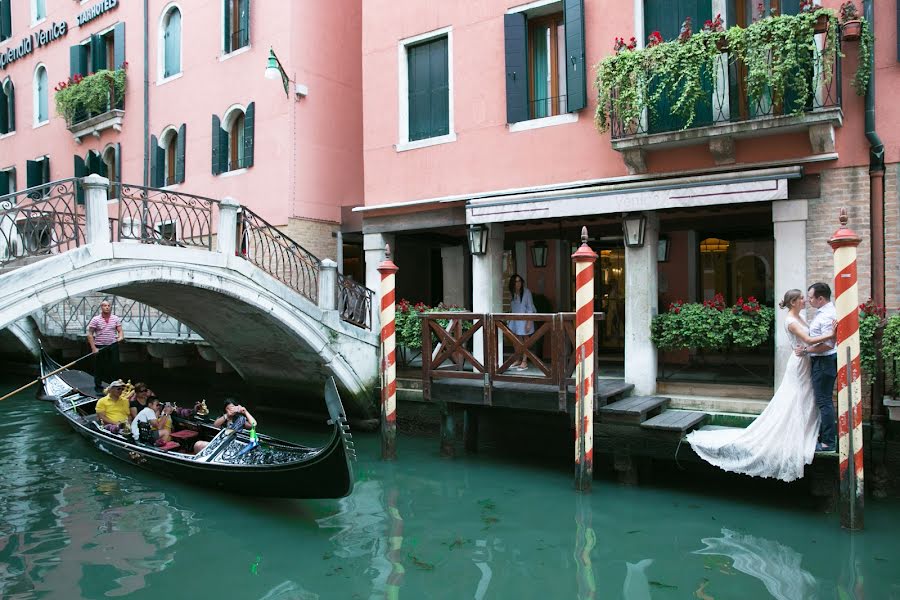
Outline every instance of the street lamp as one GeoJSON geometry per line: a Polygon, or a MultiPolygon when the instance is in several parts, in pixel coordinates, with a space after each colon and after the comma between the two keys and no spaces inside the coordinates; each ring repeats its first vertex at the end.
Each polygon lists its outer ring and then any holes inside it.
{"type": "MultiPolygon", "coordinates": [[[[265,70],[265,78],[274,80],[281,79],[284,89],[286,97],[290,97],[290,84],[292,83],[287,74],[280,61],[270,46],[270,52],[267,61],[267,66],[265,70]]],[[[308,96],[308,88],[304,85],[294,83],[295,93],[298,98],[308,96]]]]}
{"type": "Polygon", "coordinates": [[[469,248],[472,255],[478,256],[486,254],[488,245],[488,235],[489,229],[487,225],[483,224],[473,224],[468,227],[468,236],[469,248]]]}
{"type": "Polygon", "coordinates": [[[533,266],[537,268],[541,268],[545,267],[547,263],[548,247],[545,241],[541,240],[531,245],[531,254],[533,266]]]}
{"type": "Polygon", "coordinates": [[[642,213],[628,214],[624,215],[623,222],[624,242],[627,247],[643,247],[644,243],[645,230],[646,226],[646,216],[642,213]]]}

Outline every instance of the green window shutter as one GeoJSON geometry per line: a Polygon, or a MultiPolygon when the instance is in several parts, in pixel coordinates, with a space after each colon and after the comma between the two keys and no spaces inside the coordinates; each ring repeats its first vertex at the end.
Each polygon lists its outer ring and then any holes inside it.
{"type": "Polygon", "coordinates": [[[221,171],[220,166],[221,162],[220,155],[220,139],[222,132],[220,120],[217,115],[213,115],[212,118],[211,145],[211,160],[212,174],[217,176],[221,171]]]}
{"type": "Polygon", "coordinates": [[[165,46],[164,76],[168,77],[181,72],[181,59],[180,55],[181,45],[181,12],[174,8],[170,13],[166,24],[164,48],[165,46]]]}
{"type": "Polygon", "coordinates": [[[150,187],[161,187],[157,178],[159,170],[158,162],[159,156],[157,152],[158,147],[158,140],[156,136],[151,135],[149,152],[150,164],[150,187]]]}
{"type": "Polygon", "coordinates": [[[218,135],[218,140],[219,172],[226,172],[230,169],[237,168],[236,166],[230,166],[230,152],[229,143],[230,139],[229,132],[221,128],[218,135]]]}
{"type": "Polygon", "coordinates": [[[0,0],[0,40],[10,39],[12,30],[11,25],[11,0],[0,0]]]}
{"type": "Polygon", "coordinates": [[[175,179],[176,183],[183,183],[185,179],[185,161],[186,139],[186,124],[182,124],[179,129],[178,133],[176,151],[175,179]]]}
{"type": "Polygon", "coordinates": [[[90,37],[90,48],[91,62],[89,70],[91,72],[96,72],[107,67],[106,62],[105,44],[103,38],[99,35],[95,34],[90,37]]]}
{"type": "Polygon", "coordinates": [[[125,44],[126,40],[125,35],[125,23],[120,22],[114,26],[113,54],[114,56],[114,65],[109,65],[108,68],[113,69],[120,69],[126,61],[126,48],[125,44]]]}
{"type": "Polygon", "coordinates": [[[37,161],[27,160],[26,163],[26,188],[31,188],[41,184],[42,172],[42,168],[41,163],[37,161]]]}
{"type": "Polygon", "coordinates": [[[504,15],[506,80],[506,99],[507,123],[513,123],[528,120],[528,80],[527,57],[527,33],[526,18],[524,13],[514,13],[504,15]]]}
{"type": "MultiPolygon", "coordinates": [[[[7,134],[10,130],[9,123],[10,105],[6,87],[7,81],[0,85],[0,134],[7,134]]],[[[1,195],[4,188],[0,185],[0,193],[1,195]]]]}
{"type": "Polygon", "coordinates": [[[89,151],[86,157],[86,162],[89,174],[95,174],[103,176],[103,164],[99,154],[95,152],[89,151]]]}
{"type": "Polygon", "coordinates": [[[225,54],[232,52],[232,41],[231,4],[231,0],[223,0],[224,29],[223,30],[223,49],[225,54]]]}
{"type": "Polygon", "coordinates": [[[564,17],[565,37],[567,112],[574,112],[585,107],[587,102],[585,50],[584,17],[584,9],[583,0],[565,0],[564,7],[564,17]]]}
{"type": "Polygon", "coordinates": [[[446,37],[436,39],[408,47],[408,87],[409,141],[449,134],[449,92],[448,69],[448,41],[446,37]]]}
{"type": "Polygon", "coordinates": [[[156,156],[156,168],[155,177],[157,181],[156,187],[165,187],[167,184],[166,180],[165,157],[165,149],[158,145],[154,149],[156,156]]]}
{"type": "Polygon", "coordinates": [[[87,56],[87,46],[81,44],[70,47],[70,76],[73,76],[77,74],[86,75],[88,71],[87,56]]]}
{"type": "Polygon", "coordinates": [[[8,194],[10,189],[9,182],[9,171],[0,171],[0,197],[4,196],[8,194]]]}
{"type": "Polygon", "coordinates": [[[250,102],[247,107],[244,118],[244,157],[242,167],[252,167],[254,163],[254,144],[255,102],[250,102]]]}
{"type": "Polygon", "coordinates": [[[239,2],[239,17],[240,21],[239,26],[238,47],[243,47],[249,45],[250,23],[250,0],[234,0],[239,2]]]}
{"type": "Polygon", "coordinates": [[[780,13],[786,15],[795,15],[799,13],[800,9],[800,0],[781,0],[780,5],[780,13]]]}
{"type": "Polygon", "coordinates": [[[15,131],[16,127],[15,120],[15,91],[13,82],[8,79],[6,92],[8,111],[8,131],[15,131]]]}

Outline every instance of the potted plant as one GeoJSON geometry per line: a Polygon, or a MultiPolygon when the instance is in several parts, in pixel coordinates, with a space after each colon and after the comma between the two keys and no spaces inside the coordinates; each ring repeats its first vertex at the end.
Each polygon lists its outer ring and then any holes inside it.
{"type": "MultiPolygon", "coordinates": [[[[724,34],[724,22],[721,14],[717,14],[714,19],[705,21],[702,31],[705,32],[717,34],[724,34]]],[[[727,37],[724,35],[720,35],[715,38],[716,48],[721,52],[727,52],[728,48],[727,37]]]]}
{"type": "Polygon", "coordinates": [[[860,39],[863,24],[855,3],[851,1],[846,1],[840,6],[839,13],[842,37],[843,41],[855,41],[860,39]]]}
{"type": "Polygon", "coordinates": [[[814,33],[819,34],[827,32],[829,27],[829,18],[827,14],[819,11],[819,7],[815,6],[813,0],[800,0],[799,7],[801,13],[818,13],[814,25],[814,33]]]}
{"type": "Polygon", "coordinates": [[[121,68],[114,70],[100,70],[83,77],[79,74],[69,77],[68,80],[59,82],[55,88],[55,101],[58,114],[63,117],[71,124],[76,121],[103,113],[115,107],[124,97],[126,86],[126,73],[127,63],[123,63],[121,68]]]}

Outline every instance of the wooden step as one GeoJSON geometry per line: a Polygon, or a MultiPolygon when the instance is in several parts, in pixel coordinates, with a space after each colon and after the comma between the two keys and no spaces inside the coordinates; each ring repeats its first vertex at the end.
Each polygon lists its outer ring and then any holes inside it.
{"type": "Polygon", "coordinates": [[[670,432],[680,436],[700,426],[707,421],[709,415],[703,412],[694,411],[672,410],[665,410],[658,415],[647,420],[641,423],[642,428],[666,432],[670,432]]]}
{"type": "Polygon", "coordinates": [[[596,384],[595,397],[599,406],[608,404],[617,397],[623,397],[629,395],[634,388],[634,384],[627,383],[623,380],[615,379],[599,379],[596,384]]]}
{"type": "Polygon", "coordinates": [[[647,419],[655,416],[665,409],[669,402],[669,398],[660,396],[636,396],[617,401],[596,410],[602,422],[611,423],[618,423],[638,425],[647,419]]]}

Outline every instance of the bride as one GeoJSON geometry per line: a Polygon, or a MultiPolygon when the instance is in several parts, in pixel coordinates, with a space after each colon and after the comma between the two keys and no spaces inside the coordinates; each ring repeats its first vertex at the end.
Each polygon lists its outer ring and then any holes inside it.
{"type": "Polygon", "coordinates": [[[792,289],[787,292],[779,306],[789,310],[784,322],[793,348],[801,350],[801,355],[790,353],[783,380],[764,411],[747,428],[705,429],[692,432],[685,438],[699,457],[727,471],[755,476],[776,478],[788,482],[802,477],[805,465],[812,463],[819,430],[819,412],[815,403],[811,380],[810,360],[806,352],[807,347],[833,338],[834,334],[813,338],[809,337],[809,327],[801,313],[805,306],[804,294],[800,290],[792,289]]]}

